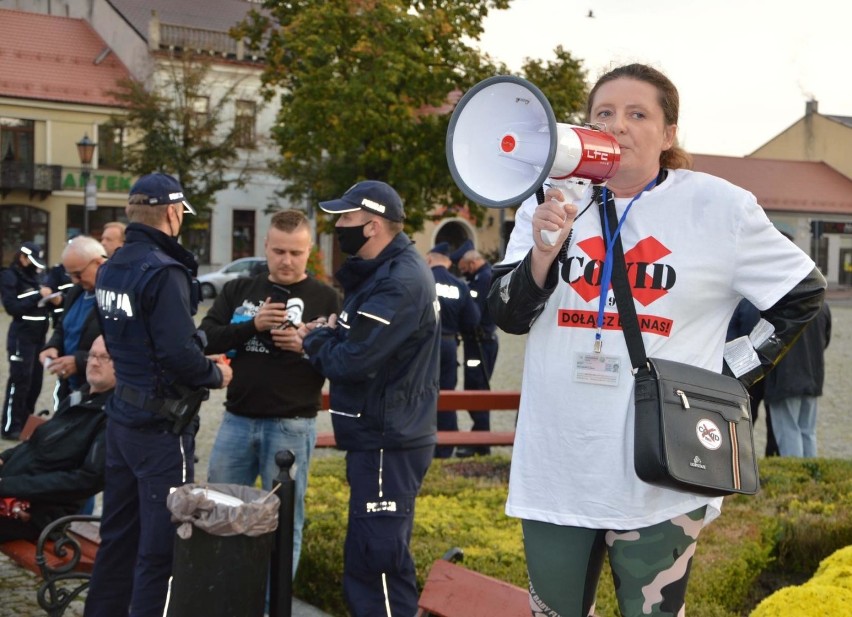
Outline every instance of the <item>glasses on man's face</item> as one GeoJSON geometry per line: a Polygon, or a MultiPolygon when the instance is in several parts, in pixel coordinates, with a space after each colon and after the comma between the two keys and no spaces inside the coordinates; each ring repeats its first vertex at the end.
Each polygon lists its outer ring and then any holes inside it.
{"type": "Polygon", "coordinates": [[[82,275],[91,265],[96,259],[91,259],[84,267],[77,271],[68,271],[67,273],[70,278],[75,279],[80,279],[82,275]]]}
{"type": "Polygon", "coordinates": [[[191,214],[195,214],[188,206],[185,202],[176,202],[169,205],[176,207],[176,211],[180,211],[184,215],[191,214]]]}
{"type": "Polygon", "coordinates": [[[88,355],[88,360],[100,363],[109,363],[113,361],[110,355],[106,353],[102,353],[90,352],[88,355]]]}

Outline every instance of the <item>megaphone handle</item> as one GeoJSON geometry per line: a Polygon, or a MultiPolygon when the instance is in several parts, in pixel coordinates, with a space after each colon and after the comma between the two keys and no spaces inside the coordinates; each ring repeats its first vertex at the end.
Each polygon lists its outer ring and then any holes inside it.
{"type": "MultiPolygon", "coordinates": [[[[555,180],[551,178],[548,186],[559,189],[562,193],[566,200],[560,204],[575,203],[579,201],[587,185],[576,179],[559,180],[555,180]]],[[[550,246],[555,246],[562,231],[560,228],[556,230],[541,230],[541,236],[543,241],[550,246]]]]}
{"type": "Polygon", "coordinates": [[[541,230],[541,236],[543,241],[550,246],[555,246],[561,233],[561,230],[541,230]]]}

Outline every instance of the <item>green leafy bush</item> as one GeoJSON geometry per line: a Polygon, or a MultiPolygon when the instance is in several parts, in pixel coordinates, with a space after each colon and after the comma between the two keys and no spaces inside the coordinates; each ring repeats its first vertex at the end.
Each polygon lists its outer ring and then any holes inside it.
{"type": "Polygon", "coordinates": [[[764,599],[752,613],[750,617],[785,617],[789,615],[800,617],[818,617],[848,615],[852,606],[852,545],[836,552],[822,561],[814,577],[803,585],[785,587],[764,599]]]}
{"type": "MultiPolygon", "coordinates": [[[[756,497],[737,496],[726,498],[722,516],[702,531],[693,565],[687,599],[689,617],[739,617],[747,614],[758,602],[794,577],[805,580],[812,575],[821,559],[852,543],[852,461],[819,459],[772,459],[760,462],[762,490],[756,497]]],[[[412,549],[421,586],[433,562],[454,546],[464,550],[464,566],[524,588],[528,585],[519,521],[504,514],[509,464],[507,457],[493,456],[473,459],[433,461],[417,503],[412,549]]],[[[313,459],[307,498],[307,519],[295,593],[333,615],[348,615],[342,597],[342,564],[348,500],[344,460],[339,456],[313,459]]],[[[610,573],[606,568],[599,586],[596,613],[600,617],[615,617],[619,615],[610,573]]],[[[833,579],[824,579],[816,592],[829,587],[850,590],[833,579]]],[[[775,613],[763,613],[755,617],[773,617],[775,613]]]]}

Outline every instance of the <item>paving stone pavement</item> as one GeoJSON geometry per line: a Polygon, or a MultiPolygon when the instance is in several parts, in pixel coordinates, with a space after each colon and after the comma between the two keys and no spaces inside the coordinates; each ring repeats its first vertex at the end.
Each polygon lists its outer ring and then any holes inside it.
{"type": "MultiPolygon", "coordinates": [[[[852,290],[830,290],[828,297],[833,317],[832,340],[826,354],[826,380],[824,396],[819,401],[818,428],[818,445],[820,456],[836,458],[852,458],[852,403],[852,382],[849,378],[849,368],[852,364],[852,290]]],[[[36,576],[18,567],[4,555],[0,555],[0,617],[39,617],[45,614],[37,605],[36,596],[39,580],[36,576]]],[[[496,390],[518,390],[520,386],[524,354],[525,337],[514,336],[500,333],[500,350],[491,385],[496,390]]],[[[207,459],[222,415],[224,391],[213,391],[210,398],[202,407],[202,423],[197,439],[197,454],[200,460],[196,468],[196,479],[206,478],[207,459]]],[[[294,599],[293,617],[328,617],[327,614],[304,602],[294,599]]],[[[492,414],[493,430],[509,430],[513,429],[516,413],[497,412],[492,414]]],[[[46,377],[37,409],[50,408],[53,379],[46,377]]],[[[763,452],[766,438],[765,424],[761,418],[755,425],[755,446],[758,452],[763,452]]],[[[321,414],[318,420],[318,431],[331,431],[331,424],[327,414],[321,414]]],[[[8,371],[8,362],[4,357],[0,362],[0,384],[5,387],[8,371]]],[[[64,613],[68,617],[82,616],[82,603],[76,602],[64,613]]],[[[0,309],[0,334],[6,334],[10,318],[0,309]]],[[[471,426],[468,414],[461,412],[459,416],[460,429],[467,430],[471,426]]],[[[328,449],[318,449],[316,456],[340,456],[338,452],[328,449]]],[[[207,300],[200,309],[197,320],[201,319],[211,303],[207,300]]],[[[494,452],[509,454],[512,448],[493,448],[494,452]]],[[[14,444],[0,440],[0,451],[14,444]]],[[[460,375],[459,384],[464,383],[460,375]]]]}

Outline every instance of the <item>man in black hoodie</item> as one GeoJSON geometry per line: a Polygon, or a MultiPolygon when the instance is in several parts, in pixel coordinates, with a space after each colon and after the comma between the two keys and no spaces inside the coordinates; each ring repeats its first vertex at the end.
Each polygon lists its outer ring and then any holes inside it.
{"type": "Polygon", "coordinates": [[[52,419],[37,428],[29,439],[0,454],[0,496],[6,515],[0,514],[0,543],[17,539],[36,540],[43,528],[57,518],[78,512],[85,499],[102,490],[104,481],[104,437],[106,420],[104,407],[115,386],[115,373],[102,337],[98,337],[93,344],[87,360],[86,375],[88,386],[66,398],[52,419]]]}

